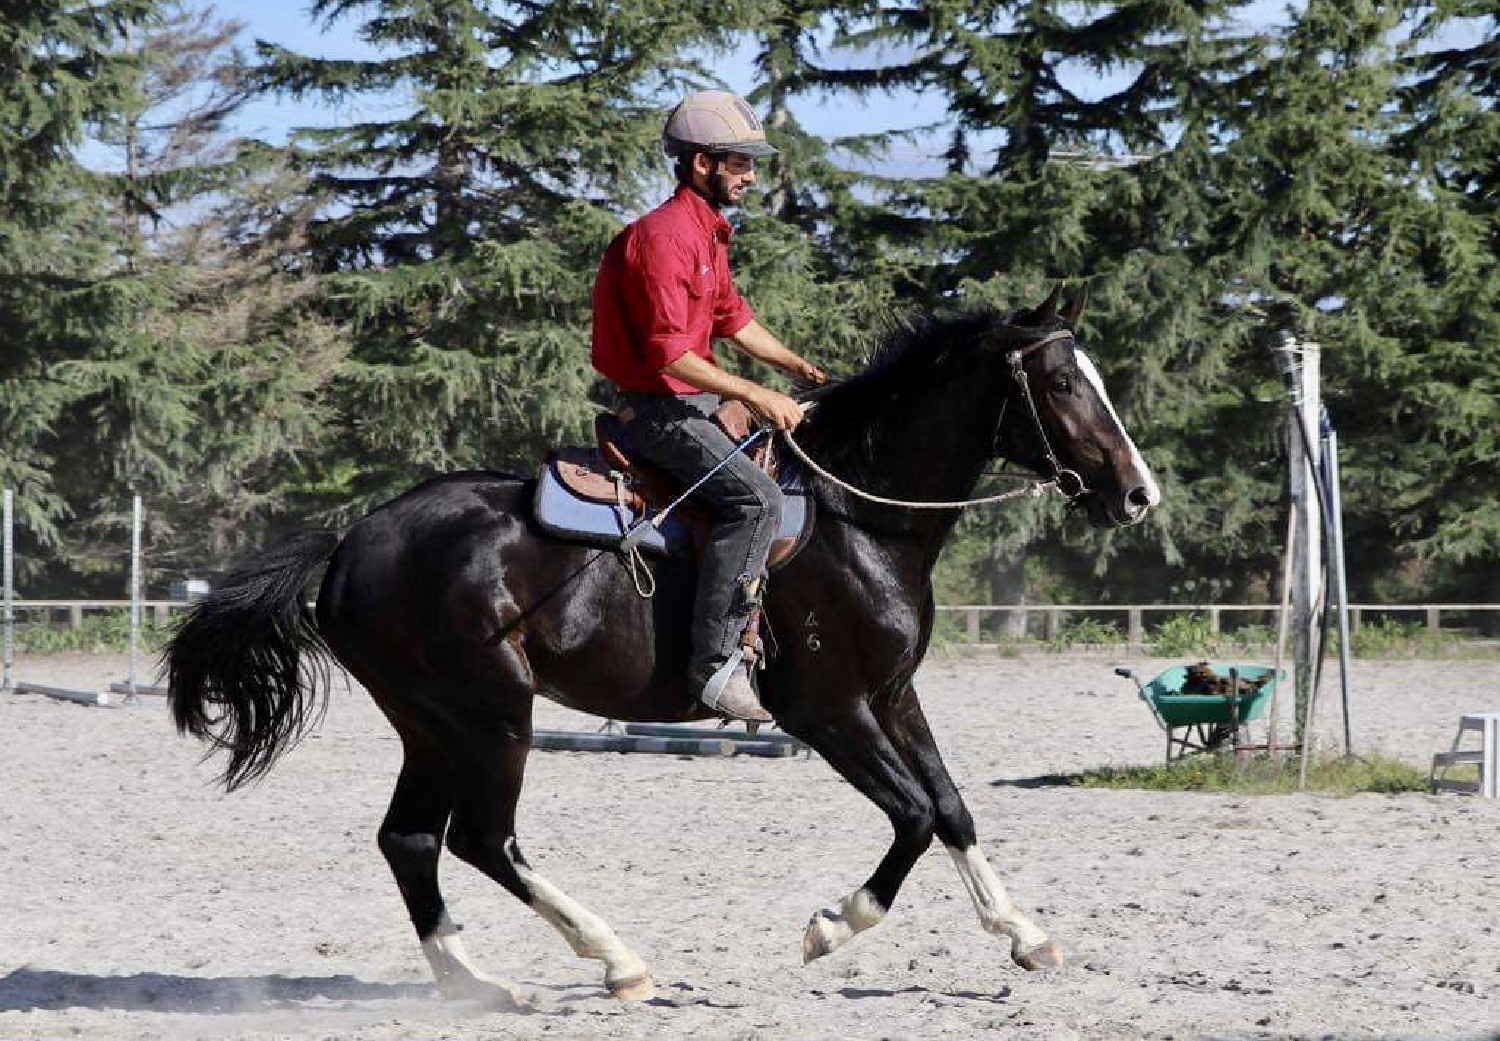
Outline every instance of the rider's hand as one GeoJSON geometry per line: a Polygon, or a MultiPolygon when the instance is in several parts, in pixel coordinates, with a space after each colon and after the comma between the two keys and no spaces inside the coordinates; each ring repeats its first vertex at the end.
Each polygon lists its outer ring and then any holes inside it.
{"type": "Polygon", "coordinates": [[[794,429],[802,420],[802,406],[789,396],[768,388],[759,387],[754,395],[746,399],[748,405],[775,429],[788,431],[794,429]]]}
{"type": "Polygon", "coordinates": [[[797,363],[793,368],[791,374],[796,378],[815,385],[822,385],[828,380],[825,373],[815,365],[799,358],[797,363]]]}

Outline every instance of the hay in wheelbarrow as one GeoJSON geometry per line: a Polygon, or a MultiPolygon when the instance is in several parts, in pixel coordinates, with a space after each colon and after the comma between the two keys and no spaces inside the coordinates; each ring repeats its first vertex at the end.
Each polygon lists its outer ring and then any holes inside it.
{"type": "Polygon", "coordinates": [[[1213,752],[1242,744],[1241,733],[1247,724],[1264,717],[1276,684],[1275,670],[1268,666],[1235,663],[1203,662],[1170,667],[1144,685],[1129,668],[1118,668],[1114,672],[1136,682],[1138,692],[1167,736],[1166,757],[1168,761],[1190,753],[1213,752]]]}

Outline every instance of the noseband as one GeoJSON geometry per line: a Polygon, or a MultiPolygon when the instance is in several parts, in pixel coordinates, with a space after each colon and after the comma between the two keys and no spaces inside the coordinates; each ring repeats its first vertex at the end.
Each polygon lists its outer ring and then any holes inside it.
{"type": "MultiPolygon", "coordinates": [[[[1055,342],[1075,339],[1072,329],[1057,329],[1035,341],[1009,351],[1006,356],[1013,378],[1018,385],[1050,471],[1046,476],[1070,502],[1091,491],[1076,471],[1062,466],[1048,438],[1030,387],[1029,377],[1024,368],[1024,361],[1027,356],[1055,342]]],[[[996,439],[997,444],[1006,409],[1002,406],[1000,418],[997,422],[996,439]]]]}

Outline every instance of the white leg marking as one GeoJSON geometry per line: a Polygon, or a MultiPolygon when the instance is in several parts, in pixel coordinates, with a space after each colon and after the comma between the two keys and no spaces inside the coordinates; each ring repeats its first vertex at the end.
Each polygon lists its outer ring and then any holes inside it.
{"type": "Polygon", "coordinates": [[[1118,416],[1097,369],[1090,358],[1080,350],[1075,350],[1075,355],[1080,369],[1093,387],[1120,431],[1128,446],[1132,461],[1143,479],[1149,505],[1155,505],[1161,501],[1161,493],[1152,473],[1118,416]]]}
{"type": "Polygon", "coordinates": [[[982,927],[988,932],[1009,936],[1012,940],[1012,958],[1018,958],[1049,942],[1046,933],[1022,913],[1009,896],[977,844],[965,850],[946,847],[977,910],[982,927]]]}
{"type": "Polygon", "coordinates": [[[603,961],[606,965],[606,985],[613,991],[624,989],[629,997],[640,999],[650,997],[649,969],[646,963],[624,943],[604,920],[570,897],[558,887],[522,862],[513,839],[506,845],[506,855],[533,896],[532,908],[559,932],[578,956],[603,961]]]}
{"type": "Polygon", "coordinates": [[[863,887],[841,901],[837,905],[824,908],[813,915],[804,934],[803,946],[804,964],[832,952],[855,935],[880,923],[888,912],[869,891],[863,887]]]}
{"type": "Polygon", "coordinates": [[[514,984],[489,976],[478,970],[469,957],[458,933],[451,925],[445,925],[422,942],[422,948],[441,993],[445,998],[507,1003],[517,1006],[524,1005],[527,999],[514,984]]]}

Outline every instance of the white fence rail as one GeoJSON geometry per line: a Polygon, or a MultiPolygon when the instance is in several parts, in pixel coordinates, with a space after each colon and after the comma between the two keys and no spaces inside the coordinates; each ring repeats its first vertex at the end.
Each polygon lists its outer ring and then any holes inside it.
{"type": "MultiPolygon", "coordinates": [[[[962,617],[966,643],[984,645],[986,634],[996,639],[1002,632],[1017,636],[1027,634],[1053,639],[1059,636],[1070,617],[1123,616],[1125,638],[1134,647],[1146,642],[1147,615],[1153,615],[1157,624],[1168,615],[1206,615],[1212,632],[1222,632],[1226,614],[1252,614],[1250,621],[1274,626],[1280,606],[1275,604],[1023,604],[1019,605],[939,605],[936,609],[940,616],[962,617]],[[1041,632],[1036,634],[1032,618],[1041,617],[1041,632]]],[[[1500,604],[1427,603],[1419,604],[1350,604],[1350,631],[1358,630],[1369,617],[1416,615],[1425,621],[1426,628],[1435,634],[1444,630],[1444,615],[1448,616],[1450,632],[1455,631],[1454,616],[1500,611],[1500,604]]]]}
{"type": "MultiPolygon", "coordinates": [[[[1068,620],[1078,616],[1124,618],[1124,635],[1133,646],[1145,643],[1148,621],[1157,624],[1170,615],[1205,615],[1213,632],[1221,632],[1227,615],[1250,614],[1250,621],[1274,625],[1278,604],[1020,604],[1016,605],[938,605],[938,615],[961,618],[967,643],[981,644],[1003,632],[1039,634],[1049,639],[1059,636],[1068,620]],[[1032,622],[1036,618],[1042,619],[1039,627],[1032,622]]],[[[1369,617],[1418,616],[1433,633],[1444,631],[1446,615],[1448,632],[1473,620],[1459,617],[1500,611],[1500,604],[1351,604],[1351,629],[1358,629],[1369,617]]],[[[74,629],[82,626],[85,613],[129,610],[129,600],[17,600],[11,605],[18,622],[36,621],[39,613],[48,623],[64,622],[74,629]]],[[[142,609],[150,612],[156,626],[168,624],[172,615],[190,606],[190,600],[142,600],[142,609]]]]}

